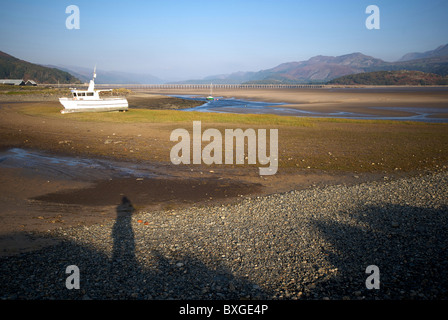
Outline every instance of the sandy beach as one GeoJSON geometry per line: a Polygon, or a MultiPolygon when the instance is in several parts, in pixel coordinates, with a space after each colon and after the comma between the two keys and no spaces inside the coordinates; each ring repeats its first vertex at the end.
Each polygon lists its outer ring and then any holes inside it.
{"type": "MultiPolygon", "coordinates": [[[[234,98],[277,103],[284,103],[283,107],[292,108],[326,114],[332,114],[340,112],[356,113],[384,117],[406,117],[414,115],[417,109],[436,110],[434,117],[448,118],[448,89],[444,87],[421,88],[403,87],[375,87],[353,88],[329,87],[320,89],[214,89],[214,97],[234,98]]],[[[153,89],[144,91],[148,93],[173,94],[188,94],[206,96],[210,93],[206,90],[188,90],[153,89]]]]}

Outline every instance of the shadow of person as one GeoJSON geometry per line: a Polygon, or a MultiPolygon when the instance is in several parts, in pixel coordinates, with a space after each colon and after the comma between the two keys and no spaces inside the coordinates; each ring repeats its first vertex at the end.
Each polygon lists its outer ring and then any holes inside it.
{"type": "Polygon", "coordinates": [[[117,216],[114,225],[112,229],[113,247],[111,264],[113,273],[118,276],[123,275],[131,268],[133,268],[137,265],[135,257],[135,243],[134,234],[132,226],[132,215],[135,210],[130,200],[124,195],[121,200],[121,204],[116,207],[117,216]]]}
{"type": "MultiPolygon", "coordinates": [[[[15,299],[103,299],[126,300],[130,299],[221,300],[235,300],[248,297],[267,299],[275,294],[260,288],[244,277],[236,276],[226,263],[210,261],[210,253],[194,250],[189,242],[183,247],[174,236],[141,238],[141,232],[154,232],[154,235],[161,235],[156,231],[136,225],[133,231],[132,218],[135,210],[130,200],[124,195],[116,209],[117,217],[111,229],[105,227],[104,231],[108,236],[111,231],[112,251],[97,248],[89,242],[81,243],[62,236],[61,243],[47,248],[4,258],[0,257],[0,274],[8,276],[0,278],[0,298],[15,299]],[[67,279],[66,266],[74,264],[80,269],[80,290],[69,290],[63,285],[51,285],[67,279]],[[30,279],[29,274],[38,274],[41,276],[30,279]],[[172,246],[179,247],[176,251],[171,251],[172,246]]],[[[97,234],[86,233],[84,238],[95,243],[99,239],[90,239],[97,234]]],[[[33,233],[30,237],[37,238],[33,233]]]]}

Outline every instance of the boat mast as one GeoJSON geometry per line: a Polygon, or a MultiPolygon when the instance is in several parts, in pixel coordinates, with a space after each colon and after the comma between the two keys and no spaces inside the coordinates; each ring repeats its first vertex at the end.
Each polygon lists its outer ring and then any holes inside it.
{"type": "Polygon", "coordinates": [[[88,91],[93,92],[94,90],[94,80],[96,77],[96,64],[94,68],[93,77],[91,81],[90,79],[89,88],[88,86],[88,91]]]}

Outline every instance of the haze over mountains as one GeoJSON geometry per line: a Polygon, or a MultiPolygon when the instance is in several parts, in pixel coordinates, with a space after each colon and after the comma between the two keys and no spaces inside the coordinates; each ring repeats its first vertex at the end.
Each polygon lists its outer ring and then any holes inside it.
{"type": "MultiPolygon", "coordinates": [[[[168,82],[150,74],[140,74],[97,69],[96,83],[111,84],[150,84],[173,83],[230,83],[234,84],[245,83],[324,83],[343,76],[378,71],[386,71],[409,70],[436,74],[444,77],[448,75],[448,44],[423,53],[408,53],[396,62],[389,62],[370,56],[358,52],[339,56],[315,56],[305,61],[297,61],[284,63],[269,69],[257,71],[243,71],[220,75],[212,75],[204,78],[174,82],[168,82]]],[[[0,78],[18,79],[16,78],[32,79],[40,83],[66,83],[87,82],[92,78],[93,68],[74,66],[43,66],[18,59],[0,51],[0,78]]]]}
{"type": "MultiPolygon", "coordinates": [[[[102,84],[160,84],[165,82],[165,81],[157,77],[150,74],[142,74],[132,73],[117,71],[111,71],[103,70],[98,68],[95,83],[102,84]]],[[[90,68],[74,66],[48,66],[55,68],[68,72],[83,82],[89,82],[92,78],[93,74],[94,66],[90,68]]]]}

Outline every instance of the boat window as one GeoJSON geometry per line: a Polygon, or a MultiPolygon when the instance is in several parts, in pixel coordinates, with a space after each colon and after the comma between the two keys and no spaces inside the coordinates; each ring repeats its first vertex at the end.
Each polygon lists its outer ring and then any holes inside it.
{"type": "Polygon", "coordinates": [[[92,92],[87,92],[87,96],[92,96],[95,94],[92,92]]]}
{"type": "Polygon", "coordinates": [[[73,96],[76,97],[77,96],[76,92],[73,92],[73,96]]]}
{"type": "Polygon", "coordinates": [[[85,93],[83,92],[78,94],[80,96],[85,96],[85,93]]]}

